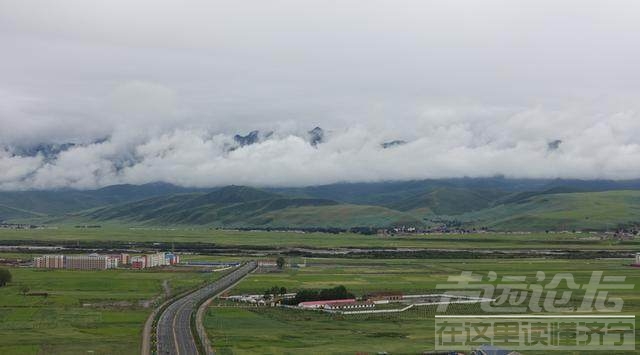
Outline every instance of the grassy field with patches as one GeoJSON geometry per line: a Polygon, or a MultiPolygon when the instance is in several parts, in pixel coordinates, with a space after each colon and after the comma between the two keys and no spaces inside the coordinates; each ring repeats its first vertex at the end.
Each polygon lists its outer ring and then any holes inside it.
{"type": "MultiPolygon", "coordinates": [[[[335,354],[374,353],[386,351],[392,354],[418,354],[434,348],[434,310],[415,310],[400,315],[362,318],[355,316],[332,316],[311,311],[292,311],[283,309],[213,306],[207,313],[205,324],[218,354],[287,354],[308,353],[335,354]]],[[[501,276],[527,276],[527,282],[533,282],[537,271],[545,271],[549,280],[556,273],[571,272],[579,284],[587,283],[593,271],[604,271],[606,275],[625,276],[628,283],[635,285],[635,290],[610,290],[610,297],[622,297],[625,303],[623,310],[624,314],[640,314],[640,269],[628,267],[631,260],[621,259],[591,260],[553,260],[541,259],[452,261],[448,260],[405,259],[381,260],[324,259],[307,259],[308,267],[276,273],[253,273],[238,285],[232,293],[260,293],[274,285],[284,286],[290,291],[306,288],[318,288],[331,287],[342,284],[357,295],[373,291],[401,291],[405,293],[419,293],[432,291],[438,283],[446,283],[448,277],[459,275],[463,270],[485,275],[492,270],[501,276]]],[[[523,351],[524,354],[540,355],[545,353],[523,351]]],[[[612,352],[601,352],[598,354],[612,354],[612,352]]],[[[640,344],[638,335],[635,342],[640,344]]],[[[565,291],[566,285],[559,288],[565,291]]]]}
{"type": "Polygon", "coordinates": [[[0,287],[0,354],[139,354],[140,338],[144,323],[153,306],[147,303],[164,293],[163,281],[167,281],[172,292],[188,289],[217,276],[209,273],[117,270],[90,271],[42,270],[27,268],[9,268],[14,280],[5,287],[0,287]],[[31,292],[46,292],[49,296],[24,296],[21,291],[23,287],[28,287],[31,292]]]}
{"type": "Polygon", "coordinates": [[[219,230],[203,228],[130,228],[105,224],[103,228],[75,228],[71,226],[62,226],[56,229],[36,229],[22,230],[0,229],[0,243],[10,245],[12,241],[29,242],[73,242],[79,245],[89,245],[93,242],[165,242],[188,243],[208,243],[224,246],[267,247],[293,247],[326,248],[352,247],[357,248],[430,248],[453,249],[526,249],[609,250],[640,250],[640,238],[626,241],[600,240],[597,234],[585,233],[527,233],[523,234],[509,233],[441,234],[388,236],[345,233],[337,234],[261,231],[245,231],[219,230]]]}

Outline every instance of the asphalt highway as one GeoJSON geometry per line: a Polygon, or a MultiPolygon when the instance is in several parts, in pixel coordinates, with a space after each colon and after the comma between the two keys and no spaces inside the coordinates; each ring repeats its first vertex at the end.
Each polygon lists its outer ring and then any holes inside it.
{"type": "Polygon", "coordinates": [[[191,329],[191,318],[200,303],[209,298],[223,291],[235,283],[256,268],[256,263],[252,261],[240,266],[235,270],[221,278],[205,286],[174,301],[167,306],[160,316],[157,326],[157,353],[163,355],[191,355],[198,354],[198,347],[191,329]]]}

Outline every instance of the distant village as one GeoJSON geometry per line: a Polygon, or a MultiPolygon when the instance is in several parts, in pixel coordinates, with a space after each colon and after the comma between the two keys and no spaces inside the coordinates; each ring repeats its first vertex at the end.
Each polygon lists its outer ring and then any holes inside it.
{"type": "MultiPolygon", "coordinates": [[[[453,220],[431,220],[438,225],[427,228],[404,225],[384,228],[376,227],[354,227],[348,228],[326,227],[291,228],[281,227],[276,228],[270,227],[254,227],[234,228],[230,229],[226,228],[209,228],[212,229],[230,231],[255,231],[305,233],[328,233],[332,234],[347,233],[353,233],[367,235],[391,236],[413,235],[420,234],[424,235],[433,234],[469,234],[494,233],[497,232],[487,227],[475,227],[469,228],[464,226],[461,222],[453,220]]],[[[584,231],[572,229],[573,230],[546,230],[545,233],[587,233],[595,235],[600,239],[605,240],[633,240],[636,236],[640,236],[640,226],[635,226],[626,227],[618,227],[609,231],[584,231]]],[[[58,229],[58,227],[41,225],[8,223],[0,221],[0,229],[13,229],[17,230],[32,229],[58,229]]],[[[100,225],[75,225],[74,228],[83,229],[96,229],[103,227],[100,225]]],[[[533,233],[530,231],[508,231],[500,233],[527,234],[533,233]]]]}
{"type": "Polygon", "coordinates": [[[0,229],[11,229],[15,230],[34,229],[57,229],[57,227],[47,227],[40,225],[29,224],[13,223],[9,223],[0,221],[0,229]]]}
{"type": "MultiPolygon", "coordinates": [[[[435,219],[430,221],[436,224],[430,227],[418,227],[411,225],[402,225],[387,227],[352,227],[348,228],[328,227],[257,227],[221,228],[209,228],[213,230],[232,231],[271,232],[308,233],[327,233],[331,234],[350,233],[369,235],[389,236],[416,235],[443,234],[475,234],[490,233],[513,234],[527,234],[536,233],[533,231],[520,231],[516,230],[508,231],[497,231],[487,227],[469,227],[459,221],[453,220],[447,220],[435,219]]],[[[582,230],[572,229],[550,230],[538,231],[544,233],[584,233],[598,236],[602,239],[630,240],[637,236],[640,236],[640,225],[633,225],[631,226],[618,226],[609,230],[604,231],[596,230],[582,230]]]]}

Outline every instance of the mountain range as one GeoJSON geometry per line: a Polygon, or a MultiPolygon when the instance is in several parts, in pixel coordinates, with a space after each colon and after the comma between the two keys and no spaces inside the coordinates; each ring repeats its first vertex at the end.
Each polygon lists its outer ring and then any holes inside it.
{"type": "Polygon", "coordinates": [[[330,228],[412,226],[423,228],[445,223],[453,223],[470,228],[486,227],[493,230],[562,230],[567,229],[600,230],[640,224],[640,180],[613,181],[607,180],[560,180],[495,178],[469,178],[369,183],[345,183],[297,188],[255,188],[244,186],[231,186],[209,189],[181,187],[165,183],[138,185],[116,185],[94,190],[10,191],[0,193],[0,221],[38,221],[42,223],[109,222],[133,225],[196,225],[218,227],[295,228],[330,228]]]}

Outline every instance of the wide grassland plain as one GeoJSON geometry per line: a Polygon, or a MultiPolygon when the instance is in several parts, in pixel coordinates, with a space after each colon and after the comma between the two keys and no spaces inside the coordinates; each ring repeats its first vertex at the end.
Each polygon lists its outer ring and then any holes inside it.
{"type": "MultiPolygon", "coordinates": [[[[434,251],[429,258],[388,258],[387,254],[375,257],[287,257],[293,264],[307,262],[307,267],[289,268],[282,272],[252,274],[235,287],[232,293],[261,293],[275,285],[294,291],[305,288],[322,288],[343,285],[358,295],[374,291],[400,291],[407,294],[432,291],[449,277],[468,270],[481,275],[493,270],[500,275],[525,275],[531,283],[537,271],[545,271],[549,277],[560,272],[573,272],[578,283],[586,283],[592,271],[602,270],[608,275],[627,276],[627,281],[637,286],[633,291],[612,291],[610,295],[623,297],[627,314],[640,314],[640,269],[628,267],[632,259],[582,259],[512,258],[514,249],[546,252],[551,250],[615,251],[624,255],[640,250],[640,241],[636,239],[623,241],[608,239],[592,233],[498,233],[412,235],[383,236],[377,235],[218,230],[200,227],[148,228],[102,224],[102,228],[76,228],[67,224],[48,229],[0,230],[0,245],[38,245],[109,249],[114,242],[118,248],[128,245],[139,249],[181,247],[196,249],[203,245],[221,248],[222,254],[183,255],[183,260],[240,261],[260,255],[275,255],[289,248],[318,249],[318,253],[340,248],[378,249],[411,248],[434,251]],[[437,257],[439,250],[477,251],[481,259],[445,256],[437,257]]],[[[151,309],[140,304],[163,294],[163,283],[166,279],[174,293],[215,277],[209,273],[117,270],[109,271],[47,271],[13,267],[13,283],[0,289],[0,354],[76,354],[92,352],[96,354],[139,354],[141,328],[151,309]],[[49,297],[21,295],[23,286],[32,292],[49,292],[49,297]]],[[[387,351],[392,354],[419,353],[434,348],[434,309],[419,309],[391,317],[333,317],[318,313],[293,311],[272,308],[254,309],[214,306],[208,311],[205,322],[215,348],[221,354],[344,353],[387,351]]],[[[0,253],[0,259],[28,259],[47,251],[23,250],[0,253]]]]}
{"type": "MultiPolygon", "coordinates": [[[[153,306],[153,301],[164,294],[167,288],[174,293],[194,287],[217,276],[210,273],[118,270],[86,271],[56,270],[42,270],[15,267],[9,268],[14,280],[5,287],[0,287],[0,354],[139,354],[142,329],[145,321],[153,306]],[[27,288],[29,293],[47,293],[49,296],[24,294],[27,288]]],[[[0,254],[0,257],[12,258],[20,255],[16,254],[0,254]]]]}
{"type": "MultiPolygon", "coordinates": [[[[205,324],[218,354],[295,354],[302,353],[335,354],[374,353],[385,351],[394,354],[414,354],[433,349],[435,341],[434,317],[436,308],[422,307],[394,316],[333,316],[312,311],[297,311],[272,308],[240,307],[222,302],[209,309],[205,319],[205,324]]],[[[365,260],[361,259],[325,259],[307,258],[307,267],[290,269],[274,273],[254,273],[244,280],[230,293],[261,293],[274,285],[283,286],[292,291],[307,288],[321,288],[344,285],[358,296],[373,291],[398,291],[406,293],[421,293],[433,291],[438,284],[446,284],[449,276],[458,276],[463,271],[470,271],[485,276],[493,270],[500,276],[526,276],[527,283],[532,283],[538,271],[545,272],[549,280],[557,273],[572,273],[578,285],[587,283],[593,271],[604,271],[605,275],[626,276],[626,283],[635,285],[633,290],[610,290],[609,297],[621,297],[624,301],[623,314],[640,315],[640,269],[629,267],[630,259],[583,260],[507,259],[463,260],[392,259],[365,260]]],[[[458,306],[451,309],[460,314],[478,311],[476,306],[458,306]]],[[[545,352],[523,351],[524,354],[545,354],[545,352]]],[[[559,290],[565,291],[568,284],[562,283],[559,290]]],[[[590,354],[615,354],[607,351],[590,354]]],[[[636,335],[636,343],[640,345],[640,338],[636,335]]],[[[578,350],[569,354],[581,354],[578,350]]]]}
{"type": "Polygon", "coordinates": [[[574,233],[570,232],[558,233],[535,232],[531,233],[504,233],[432,234],[422,235],[416,234],[389,236],[346,233],[335,234],[323,233],[306,233],[290,231],[244,231],[178,227],[174,228],[148,228],[115,226],[106,224],[101,228],[77,228],[65,225],[55,228],[17,230],[9,229],[0,229],[0,244],[10,245],[14,242],[23,244],[36,243],[46,243],[52,245],[65,242],[72,242],[81,247],[93,247],[97,242],[146,243],[152,242],[199,243],[214,244],[221,247],[288,248],[294,247],[307,248],[416,248],[470,250],[476,249],[495,250],[512,249],[516,250],[555,249],[578,250],[640,250],[640,239],[622,241],[602,239],[595,233],[574,233]]]}

